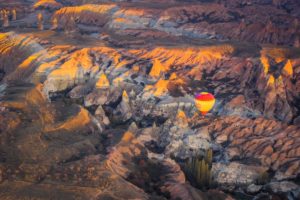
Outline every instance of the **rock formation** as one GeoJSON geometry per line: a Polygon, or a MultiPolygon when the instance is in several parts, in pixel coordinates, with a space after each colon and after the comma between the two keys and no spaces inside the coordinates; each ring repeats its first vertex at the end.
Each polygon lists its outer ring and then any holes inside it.
{"type": "Polygon", "coordinates": [[[202,1],[163,0],[119,1],[70,0],[0,1],[2,25],[0,36],[0,199],[215,199],[299,199],[300,155],[300,86],[299,13],[300,3],[295,0],[257,1],[220,0],[202,1]],[[212,178],[210,186],[195,185],[184,167],[186,160],[206,160],[206,152],[211,152],[209,167],[212,178]],[[212,92],[217,100],[215,106],[205,117],[194,107],[194,95],[203,91],[212,92]]]}

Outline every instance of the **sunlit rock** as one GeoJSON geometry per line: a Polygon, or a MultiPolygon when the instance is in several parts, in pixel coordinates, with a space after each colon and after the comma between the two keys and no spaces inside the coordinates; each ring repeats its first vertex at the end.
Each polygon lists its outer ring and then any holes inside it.
{"type": "Polygon", "coordinates": [[[153,63],[153,65],[149,75],[152,77],[157,78],[161,76],[166,70],[166,69],[161,63],[159,60],[155,59],[153,63]]]}
{"type": "Polygon", "coordinates": [[[112,19],[109,26],[112,29],[126,29],[141,28],[145,28],[149,26],[151,26],[155,23],[155,19],[156,17],[152,14],[156,13],[150,10],[142,10],[131,8],[133,9],[121,9],[116,12],[112,15],[112,19]]]}
{"type": "Polygon", "coordinates": [[[57,18],[57,19],[59,23],[59,28],[63,28],[68,25],[72,17],[78,19],[77,22],[80,23],[92,24],[93,25],[102,26],[107,22],[106,15],[110,15],[116,11],[117,9],[118,11],[118,6],[113,4],[109,5],[84,4],[86,5],[70,7],[64,7],[58,10],[54,13],[53,18],[57,18]],[[96,20],[96,19],[100,19],[101,20],[96,20]]]}
{"type": "Polygon", "coordinates": [[[46,131],[53,131],[61,129],[64,129],[69,131],[74,130],[76,130],[78,127],[87,125],[92,122],[89,114],[88,111],[81,107],[78,113],[78,114],[65,121],[54,126],[50,126],[46,128],[46,131]]]}
{"type": "Polygon", "coordinates": [[[131,53],[139,55],[143,58],[147,58],[158,59],[159,61],[169,58],[163,64],[165,69],[170,69],[173,64],[178,66],[183,65],[199,65],[206,62],[221,59],[226,56],[232,54],[234,50],[234,47],[229,45],[217,45],[215,46],[205,46],[197,48],[168,48],[158,47],[150,51],[144,51],[132,50],[131,53]]]}
{"type": "Polygon", "coordinates": [[[94,76],[97,72],[97,66],[95,66],[90,55],[90,49],[82,49],[77,51],[76,51],[67,57],[67,60],[59,66],[51,71],[48,76],[44,84],[46,93],[53,92],[58,92],[66,90],[71,88],[78,84],[82,83],[86,81],[87,75],[94,76]]]}
{"type": "Polygon", "coordinates": [[[63,5],[55,0],[39,0],[32,6],[36,9],[46,9],[55,10],[59,9],[63,7],[63,5]]]}
{"type": "Polygon", "coordinates": [[[293,76],[293,66],[290,60],[287,60],[287,61],[283,69],[284,72],[289,76],[293,76]]]}
{"type": "Polygon", "coordinates": [[[144,98],[146,99],[152,96],[159,97],[161,97],[167,95],[168,91],[168,87],[169,81],[167,80],[160,79],[153,85],[147,85],[144,89],[143,99],[144,98]]]}
{"type": "Polygon", "coordinates": [[[179,110],[178,109],[177,115],[175,121],[176,119],[177,125],[177,126],[181,128],[185,128],[188,127],[188,119],[185,113],[183,112],[185,111],[179,110]]]}
{"type": "Polygon", "coordinates": [[[95,87],[101,89],[109,88],[110,87],[110,83],[107,77],[104,73],[102,73],[99,78],[97,82],[96,83],[95,87]]]}

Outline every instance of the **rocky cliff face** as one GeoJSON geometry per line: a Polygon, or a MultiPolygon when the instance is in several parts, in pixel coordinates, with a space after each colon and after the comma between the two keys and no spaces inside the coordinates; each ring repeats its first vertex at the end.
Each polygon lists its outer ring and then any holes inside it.
{"type": "MultiPolygon", "coordinates": [[[[118,34],[126,35],[127,31],[133,31],[139,33],[144,32],[149,29],[177,36],[184,36],[192,38],[206,38],[220,40],[236,40],[263,43],[281,44],[294,46],[299,42],[299,17],[296,11],[300,6],[298,2],[281,2],[271,1],[262,3],[258,1],[248,1],[244,2],[236,1],[225,1],[206,3],[185,3],[183,1],[176,3],[161,3],[163,9],[156,7],[146,7],[141,6],[137,8],[133,7],[129,4],[122,4],[118,6],[115,4],[102,5],[100,9],[97,9],[97,5],[80,5],[62,8],[54,13],[53,18],[59,19],[60,28],[64,28],[69,24],[70,20],[76,21],[81,30],[91,32],[96,31],[95,27],[89,27],[92,25],[99,27],[105,27],[112,31],[118,31],[118,34]],[[257,14],[253,15],[254,11],[257,14]]],[[[152,2],[147,1],[150,6],[152,2]]]]}
{"type": "Polygon", "coordinates": [[[15,1],[5,5],[0,1],[2,26],[0,36],[0,196],[4,199],[188,199],[208,199],[214,197],[222,199],[277,199],[299,199],[300,153],[299,145],[300,131],[300,62],[298,1],[213,1],[113,1],[96,1],[41,0],[37,1],[15,1]],[[210,173],[213,183],[208,191],[189,180],[184,167],[185,160],[203,154],[211,149],[213,153],[210,173]],[[194,94],[203,91],[208,91],[214,94],[217,100],[214,109],[205,117],[200,115],[194,105],[194,94]],[[14,8],[18,18],[13,18],[14,8]],[[9,18],[8,26],[3,22],[9,18]]]}

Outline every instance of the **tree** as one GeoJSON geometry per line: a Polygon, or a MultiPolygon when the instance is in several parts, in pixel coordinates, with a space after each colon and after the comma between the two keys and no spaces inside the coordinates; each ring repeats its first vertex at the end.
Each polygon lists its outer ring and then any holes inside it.
{"type": "Polygon", "coordinates": [[[196,156],[188,159],[184,166],[184,173],[185,171],[187,177],[190,181],[192,185],[201,189],[207,189],[212,183],[211,169],[212,167],[212,151],[211,149],[207,151],[205,156],[196,156]]]}
{"type": "Polygon", "coordinates": [[[211,167],[212,161],[213,154],[212,149],[210,149],[207,151],[206,160],[207,162],[211,167]]]}

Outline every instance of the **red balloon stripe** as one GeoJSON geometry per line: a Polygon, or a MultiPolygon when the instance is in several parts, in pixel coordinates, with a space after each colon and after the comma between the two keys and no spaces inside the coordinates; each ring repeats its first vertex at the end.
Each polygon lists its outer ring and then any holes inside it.
{"type": "Polygon", "coordinates": [[[195,96],[196,101],[197,100],[206,101],[210,101],[215,99],[215,98],[212,94],[208,93],[209,94],[199,94],[195,96]]]}

